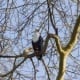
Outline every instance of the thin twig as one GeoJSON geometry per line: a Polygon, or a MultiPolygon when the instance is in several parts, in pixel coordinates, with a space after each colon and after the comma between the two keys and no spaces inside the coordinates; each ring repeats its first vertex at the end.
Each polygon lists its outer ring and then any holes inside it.
{"type": "Polygon", "coordinates": [[[42,62],[45,68],[48,78],[48,80],[50,80],[50,77],[49,72],[45,63],[43,59],[42,58],[42,62]]]}

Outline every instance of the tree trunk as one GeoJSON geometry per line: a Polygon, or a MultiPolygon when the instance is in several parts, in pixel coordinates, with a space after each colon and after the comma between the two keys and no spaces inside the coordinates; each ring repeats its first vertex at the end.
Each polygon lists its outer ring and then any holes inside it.
{"type": "Polygon", "coordinates": [[[60,56],[59,69],[58,75],[56,79],[57,80],[64,80],[64,76],[66,69],[66,64],[67,56],[65,55],[60,55],[60,56]]]}

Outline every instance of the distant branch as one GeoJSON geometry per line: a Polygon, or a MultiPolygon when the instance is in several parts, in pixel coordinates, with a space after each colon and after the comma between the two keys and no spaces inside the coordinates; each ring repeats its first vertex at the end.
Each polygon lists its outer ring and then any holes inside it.
{"type": "Polygon", "coordinates": [[[45,68],[48,78],[48,80],[50,80],[50,76],[46,65],[43,59],[42,58],[42,62],[45,68]]]}
{"type": "Polygon", "coordinates": [[[8,72],[4,74],[0,74],[0,77],[4,77],[7,76],[12,73],[23,63],[25,63],[23,62],[27,59],[25,57],[22,61],[11,70],[8,72]]]}
{"type": "Polygon", "coordinates": [[[32,58],[29,59],[31,60],[34,70],[34,80],[36,80],[36,68],[34,62],[32,58]]]}
{"type": "Polygon", "coordinates": [[[58,34],[58,30],[54,24],[53,22],[52,13],[50,7],[51,1],[49,0],[47,0],[48,11],[49,13],[50,19],[52,26],[53,27],[56,34],[58,34]]]}

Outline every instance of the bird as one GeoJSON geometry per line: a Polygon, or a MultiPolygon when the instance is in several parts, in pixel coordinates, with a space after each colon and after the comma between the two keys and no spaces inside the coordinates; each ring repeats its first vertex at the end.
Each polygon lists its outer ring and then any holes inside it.
{"type": "Polygon", "coordinates": [[[42,58],[42,53],[41,53],[43,45],[43,39],[39,31],[39,29],[35,29],[34,33],[32,37],[32,45],[34,52],[37,56],[36,56],[38,59],[39,60],[43,59],[42,58]]]}

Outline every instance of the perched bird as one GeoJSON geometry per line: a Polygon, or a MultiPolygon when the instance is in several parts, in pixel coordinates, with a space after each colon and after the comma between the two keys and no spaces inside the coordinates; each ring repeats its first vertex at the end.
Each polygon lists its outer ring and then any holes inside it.
{"type": "Polygon", "coordinates": [[[38,29],[37,28],[34,32],[32,40],[32,46],[35,54],[37,54],[38,61],[39,60],[43,59],[42,58],[42,54],[41,54],[43,43],[43,39],[41,35],[40,34],[38,29]],[[38,56],[38,54],[39,54],[39,55],[38,56]]]}

